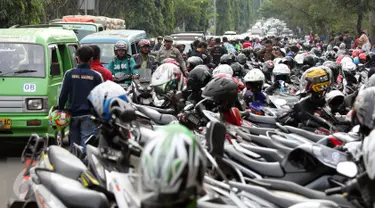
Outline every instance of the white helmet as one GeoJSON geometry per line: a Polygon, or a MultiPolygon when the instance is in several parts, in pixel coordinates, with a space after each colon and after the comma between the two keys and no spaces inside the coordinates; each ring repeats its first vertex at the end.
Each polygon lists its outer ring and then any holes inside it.
{"type": "Polygon", "coordinates": [[[214,76],[220,73],[232,75],[230,76],[233,76],[233,70],[231,66],[227,64],[221,64],[213,70],[213,76],[214,76]]]}
{"type": "Polygon", "coordinates": [[[291,72],[288,66],[285,64],[280,63],[280,64],[275,65],[274,69],[273,69],[272,73],[274,76],[283,75],[290,75],[291,73],[291,72]]]}
{"type": "Polygon", "coordinates": [[[350,63],[348,62],[354,63],[352,58],[350,56],[347,56],[343,57],[340,63],[342,64],[345,63],[350,63]]]}
{"type": "Polygon", "coordinates": [[[111,81],[107,81],[105,82],[100,84],[93,89],[90,93],[88,97],[89,102],[90,102],[94,109],[96,114],[105,120],[109,120],[112,116],[111,111],[112,103],[115,101],[119,102],[119,100],[122,100],[126,102],[131,102],[129,98],[128,100],[125,89],[118,84],[117,84],[111,81]]]}
{"type": "Polygon", "coordinates": [[[351,72],[351,73],[355,72],[355,71],[357,67],[353,62],[341,62],[342,70],[344,71],[351,72]]]}
{"type": "Polygon", "coordinates": [[[279,64],[280,62],[281,64],[282,58],[275,58],[273,61],[275,65],[279,64]]]}
{"type": "Polygon", "coordinates": [[[302,65],[304,60],[305,55],[301,53],[299,54],[297,54],[294,59],[295,60],[297,64],[302,65]]]}
{"type": "Polygon", "coordinates": [[[375,134],[375,130],[374,130],[364,139],[362,147],[363,156],[363,160],[365,165],[367,174],[371,180],[374,180],[375,178],[375,161],[374,163],[375,157],[375,138],[374,140],[375,134]]]}
{"type": "Polygon", "coordinates": [[[184,195],[189,197],[193,194],[198,194],[202,189],[203,181],[205,173],[206,163],[205,153],[194,135],[185,127],[179,124],[171,124],[158,128],[155,133],[156,139],[150,141],[145,147],[140,159],[141,163],[140,168],[140,178],[139,185],[141,186],[139,190],[144,192],[143,194],[158,196],[163,195],[176,195],[176,197],[183,197],[184,195]],[[187,191],[191,191],[195,193],[187,193],[187,191]]]}
{"type": "Polygon", "coordinates": [[[245,83],[250,82],[256,82],[263,81],[264,83],[265,79],[265,76],[261,70],[259,69],[253,69],[251,70],[245,75],[244,80],[245,83]]]}

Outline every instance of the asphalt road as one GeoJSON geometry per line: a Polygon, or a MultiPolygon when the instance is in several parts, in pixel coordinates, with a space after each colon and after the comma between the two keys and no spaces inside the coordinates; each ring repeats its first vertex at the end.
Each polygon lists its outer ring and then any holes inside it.
{"type": "Polygon", "coordinates": [[[17,178],[22,178],[22,173],[23,165],[20,160],[20,156],[23,149],[24,144],[11,144],[0,142],[0,208],[6,207],[8,201],[11,197],[15,197],[14,185],[17,178]]]}
{"type": "Polygon", "coordinates": [[[23,164],[21,164],[20,159],[20,158],[11,157],[3,159],[0,159],[0,188],[1,186],[0,195],[0,207],[6,207],[8,201],[10,197],[15,197],[14,193],[13,186],[15,183],[17,177],[18,177],[22,170],[23,164]]]}

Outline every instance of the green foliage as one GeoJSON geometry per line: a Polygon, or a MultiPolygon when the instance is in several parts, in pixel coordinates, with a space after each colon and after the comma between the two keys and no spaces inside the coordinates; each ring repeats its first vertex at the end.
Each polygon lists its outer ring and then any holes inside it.
{"type": "Polygon", "coordinates": [[[0,0],[0,27],[7,27],[18,24],[22,25],[25,24],[35,24],[40,22],[40,17],[44,13],[43,5],[43,1],[33,0],[0,0]]]}
{"type": "Polygon", "coordinates": [[[348,31],[355,35],[364,25],[365,20],[358,21],[360,15],[365,15],[361,17],[364,18],[367,14],[368,5],[371,0],[266,0],[259,10],[259,12],[264,18],[273,17],[281,19],[287,22],[288,25],[292,28],[300,27],[303,31],[303,33],[307,33],[310,31],[314,31],[314,33],[324,34],[328,35],[330,33],[348,31]]]}

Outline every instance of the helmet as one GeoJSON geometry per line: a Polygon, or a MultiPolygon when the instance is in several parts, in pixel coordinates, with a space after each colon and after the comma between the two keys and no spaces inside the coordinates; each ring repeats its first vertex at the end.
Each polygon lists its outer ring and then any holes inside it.
{"type": "Polygon", "coordinates": [[[126,91],[121,86],[115,83],[110,81],[106,81],[106,82],[100,84],[93,89],[90,93],[88,97],[89,102],[93,108],[94,110],[94,114],[98,117],[107,121],[111,119],[112,115],[111,113],[111,109],[114,104],[123,103],[119,100],[121,100],[125,102],[130,102],[130,99],[127,98],[126,91]]]}
{"type": "Polygon", "coordinates": [[[371,133],[364,139],[362,147],[363,157],[363,161],[365,166],[366,172],[368,176],[371,180],[374,180],[375,178],[375,166],[374,168],[375,160],[374,162],[375,156],[375,144],[374,139],[375,135],[375,131],[371,131],[371,133]]]}
{"type": "Polygon", "coordinates": [[[334,46],[333,49],[336,53],[339,51],[339,47],[338,46],[334,46]]]}
{"type": "Polygon", "coordinates": [[[331,70],[333,78],[332,76],[332,79],[338,78],[336,77],[339,75],[340,71],[340,65],[335,62],[331,61],[327,61],[323,63],[324,64],[322,65],[327,67],[331,70]]]}
{"type": "Polygon", "coordinates": [[[263,72],[265,73],[269,72],[267,73],[271,73],[275,66],[274,62],[270,60],[269,60],[265,62],[264,61],[263,68],[263,72]]]}
{"type": "Polygon", "coordinates": [[[357,57],[353,58],[353,60],[354,64],[358,65],[360,62],[358,55],[357,57]]]}
{"type": "Polygon", "coordinates": [[[150,47],[151,44],[149,40],[143,39],[139,41],[141,42],[138,43],[138,45],[140,48],[145,47],[150,47]]]}
{"type": "Polygon", "coordinates": [[[250,57],[253,52],[253,49],[251,48],[246,48],[242,50],[242,52],[246,57],[250,57]]]}
{"type": "Polygon", "coordinates": [[[284,57],[281,62],[282,63],[286,65],[291,69],[293,69],[295,66],[295,62],[293,58],[289,56],[285,57],[284,57]]]}
{"type": "Polygon", "coordinates": [[[316,63],[313,56],[312,55],[308,55],[304,57],[303,61],[303,65],[307,65],[311,67],[315,66],[316,63]]]}
{"type": "Polygon", "coordinates": [[[206,159],[205,154],[201,146],[193,134],[185,127],[179,124],[172,124],[158,128],[155,132],[158,138],[150,141],[145,147],[142,153],[140,160],[140,190],[144,193],[148,195],[152,194],[151,198],[159,199],[161,196],[169,198],[168,202],[178,200],[182,197],[190,197],[199,194],[202,190],[203,182],[206,169],[206,159]]]}
{"type": "Polygon", "coordinates": [[[60,131],[69,125],[70,119],[70,115],[68,112],[64,111],[54,110],[53,112],[53,108],[51,108],[48,117],[49,124],[54,130],[59,131],[60,131]]]}
{"type": "Polygon", "coordinates": [[[158,95],[162,95],[167,92],[178,87],[178,83],[180,83],[182,73],[179,67],[174,64],[170,63],[164,63],[158,67],[152,75],[151,80],[151,84],[154,88],[155,93],[158,95]]]}
{"type": "Polygon", "coordinates": [[[326,94],[326,102],[330,108],[334,111],[336,111],[344,102],[344,98],[345,98],[344,94],[340,91],[338,90],[334,90],[326,94]]]}
{"type": "Polygon", "coordinates": [[[213,70],[213,75],[215,76],[216,74],[223,73],[228,74],[233,76],[233,69],[227,64],[221,64],[213,70]]]}
{"type": "Polygon", "coordinates": [[[230,65],[232,63],[232,59],[231,55],[227,54],[225,54],[221,56],[220,59],[220,64],[226,64],[230,65]]]}
{"type": "Polygon", "coordinates": [[[375,87],[375,76],[373,76],[371,75],[367,81],[366,86],[367,87],[375,87]]]}
{"type": "Polygon", "coordinates": [[[294,59],[298,65],[300,65],[304,64],[304,60],[305,54],[301,53],[299,54],[297,54],[294,59]]]}
{"type": "Polygon", "coordinates": [[[281,64],[282,58],[275,58],[273,61],[275,65],[279,64],[280,62],[281,64]]]}
{"type": "Polygon", "coordinates": [[[169,63],[173,64],[179,67],[180,65],[175,59],[171,58],[167,58],[163,60],[162,63],[162,64],[169,63]]]}
{"type": "Polygon", "coordinates": [[[327,51],[325,55],[327,59],[331,61],[335,61],[337,59],[337,55],[335,51],[331,50],[333,51],[327,51]]]}
{"type": "Polygon", "coordinates": [[[342,62],[341,65],[342,69],[344,72],[348,72],[352,73],[352,74],[356,72],[356,70],[357,66],[352,62],[342,62]]]}
{"type": "Polygon", "coordinates": [[[114,47],[114,50],[117,51],[118,49],[122,49],[126,51],[128,50],[128,44],[124,41],[120,41],[122,40],[118,41],[117,41],[114,47]]]}
{"type": "Polygon", "coordinates": [[[317,56],[320,57],[322,52],[321,51],[319,48],[315,47],[311,49],[310,53],[312,53],[317,56]]]}
{"type": "Polygon", "coordinates": [[[202,93],[202,96],[211,100],[221,107],[222,110],[226,110],[230,109],[238,99],[237,94],[238,96],[238,86],[234,80],[230,78],[222,77],[217,77],[219,78],[215,78],[208,83],[204,89],[202,93]]]}
{"type": "Polygon", "coordinates": [[[202,88],[212,79],[212,75],[210,74],[209,69],[206,65],[198,65],[190,72],[188,76],[187,85],[188,89],[196,91],[198,91],[202,88]]]}
{"type": "Polygon", "coordinates": [[[354,58],[358,56],[360,54],[364,52],[360,49],[356,49],[354,50],[353,50],[352,54],[352,58],[354,58]]]}
{"type": "Polygon", "coordinates": [[[360,91],[354,103],[353,107],[353,111],[351,120],[353,125],[360,125],[361,132],[365,134],[366,135],[368,135],[371,130],[374,129],[375,125],[374,119],[375,117],[374,111],[375,109],[375,87],[370,87],[360,91]]]}
{"type": "Polygon", "coordinates": [[[188,57],[187,62],[188,68],[191,70],[195,68],[197,66],[203,64],[203,62],[202,58],[201,58],[197,56],[193,56],[189,58],[188,57]]]}
{"type": "Polygon", "coordinates": [[[360,55],[358,56],[360,61],[366,61],[367,60],[367,56],[366,53],[360,53],[362,54],[358,54],[360,55]]]}
{"type": "Polygon", "coordinates": [[[262,88],[265,81],[265,76],[261,70],[257,69],[252,69],[245,75],[244,80],[245,83],[247,88],[252,90],[254,92],[260,92],[262,88]]]}
{"type": "Polygon", "coordinates": [[[248,60],[245,54],[241,53],[237,56],[238,63],[240,63],[242,65],[246,64],[247,60],[248,60]]]}
{"type": "Polygon", "coordinates": [[[345,43],[341,43],[339,46],[340,51],[341,50],[345,50],[346,48],[346,44],[345,43]]]}
{"type": "Polygon", "coordinates": [[[276,65],[272,72],[272,82],[274,82],[278,80],[288,81],[291,73],[291,71],[287,65],[283,64],[279,64],[277,65],[276,65]]]}
{"type": "Polygon", "coordinates": [[[367,60],[371,62],[375,62],[375,53],[373,52],[369,52],[367,55],[367,60]]]}
{"type": "Polygon", "coordinates": [[[330,85],[330,74],[324,68],[320,67],[313,67],[304,72],[301,78],[300,87],[302,93],[317,93],[323,96],[324,96],[330,85]]]}
{"type": "Polygon", "coordinates": [[[353,59],[349,56],[345,56],[341,59],[340,64],[342,64],[348,62],[349,62],[353,63],[353,59]]]}
{"type": "Polygon", "coordinates": [[[236,62],[234,63],[233,63],[230,65],[233,71],[233,75],[236,76],[241,76],[242,78],[243,67],[240,63],[236,62]]]}

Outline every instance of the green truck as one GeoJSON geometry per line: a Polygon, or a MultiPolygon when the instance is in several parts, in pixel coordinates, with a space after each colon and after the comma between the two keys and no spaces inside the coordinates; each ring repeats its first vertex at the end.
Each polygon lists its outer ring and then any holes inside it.
{"type": "Polygon", "coordinates": [[[47,28],[21,28],[17,29],[0,29],[0,137],[9,139],[29,137],[33,132],[44,136],[47,132],[50,137],[62,138],[65,132],[56,132],[49,127],[48,118],[48,114],[50,107],[57,104],[59,93],[65,72],[76,65],[75,52],[79,45],[78,40],[74,32],[70,30],[66,30],[47,28]]]}

